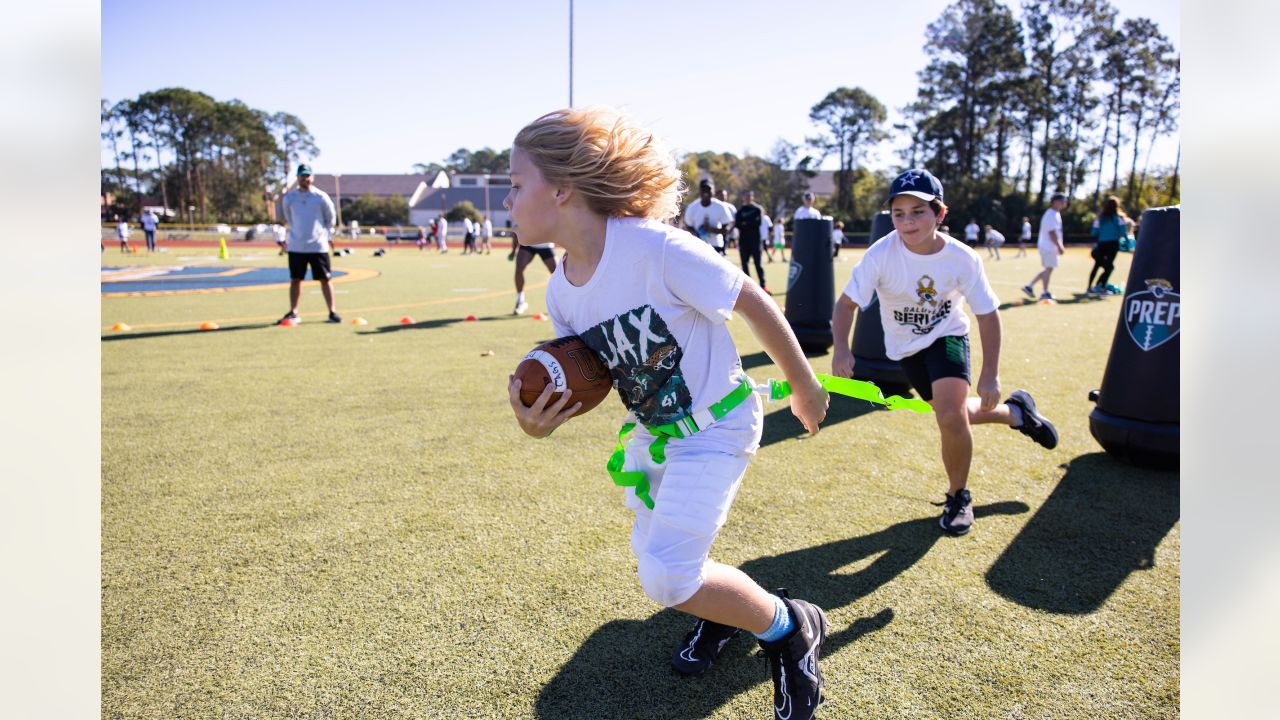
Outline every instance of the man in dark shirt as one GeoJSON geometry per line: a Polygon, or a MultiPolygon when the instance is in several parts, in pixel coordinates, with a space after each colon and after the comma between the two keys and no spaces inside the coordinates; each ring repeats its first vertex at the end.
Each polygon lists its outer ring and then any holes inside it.
{"type": "Polygon", "coordinates": [[[754,201],[754,192],[749,190],[744,193],[744,203],[735,213],[734,224],[738,231],[738,243],[743,272],[749,276],[749,260],[753,259],[761,287],[767,290],[764,272],[761,260],[762,250],[761,223],[764,209],[754,201]]]}

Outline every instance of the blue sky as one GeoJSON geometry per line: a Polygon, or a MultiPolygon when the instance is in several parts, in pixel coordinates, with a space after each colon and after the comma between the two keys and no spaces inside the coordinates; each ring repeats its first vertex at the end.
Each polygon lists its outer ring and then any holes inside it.
{"type": "MultiPolygon", "coordinates": [[[[222,101],[237,98],[257,109],[292,112],[306,122],[322,152],[314,161],[318,172],[408,173],[415,162],[440,161],[456,148],[505,147],[524,122],[568,103],[568,0],[478,0],[474,2],[375,0],[361,4],[323,0],[296,2],[229,0],[201,3],[146,0],[104,0],[102,7],[102,95],[112,102],[171,85],[200,90],[222,101]]],[[[901,3],[812,0],[795,7],[778,1],[705,2],[656,0],[624,5],[603,0],[575,0],[574,103],[617,105],[658,130],[676,149],[768,153],[779,137],[797,143],[816,132],[807,110],[836,86],[862,86],[893,111],[914,98],[926,26],[950,3],[945,0],[917,0],[901,3]]],[[[1112,0],[1122,17],[1150,17],[1181,48],[1177,0],[1112,0]]],[[[873,167],[896,166],[897,137],[868,160],[873,167]]],[[[1155,148],[1152,165],[1172,165],[1177,145],[1165,140],[1155,148]]]]}

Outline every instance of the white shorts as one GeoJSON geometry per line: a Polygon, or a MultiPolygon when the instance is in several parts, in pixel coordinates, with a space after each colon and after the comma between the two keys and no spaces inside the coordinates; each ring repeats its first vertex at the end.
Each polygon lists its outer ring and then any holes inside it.
{"type": "Polygon", "coordinates": [[[1048,268],[1058,268],[1060,256],[1056,245],[1049,246],[1039,245],[1038,248],[1041,259],[1042,266],[1048,268]]]}
{"type": "Polygon", "coordinates": [[[656,505],[651,511],[635,496],[634,488],[625,488],[625,502],[635,515],[630,545],[640,564],[641,583],[651,598],[665,606],[677,605],[689,599],[703,585],[710,547],[727,518],[727,514],[741,484],[749,460],[758,447],[763,428],[762,402],[755,392],[730,413],[709,428],[687,438],[667,441],[665,463],[654,464],[648,450],[653,437],[640,426],[626,447],[624,470],[643,470],[650,483],[650,495],[656,505]]]}

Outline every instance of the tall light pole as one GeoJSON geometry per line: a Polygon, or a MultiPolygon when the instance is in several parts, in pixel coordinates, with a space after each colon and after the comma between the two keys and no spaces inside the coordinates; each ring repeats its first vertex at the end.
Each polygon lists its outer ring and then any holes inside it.
{"type": "Polygon", "coordinates": [[[340,229],[342,225],[341,191],[340,190],[340,174],[334,174],[335,182],[335,189],[337,201],[336,204],[336,211],[337,225],[340,229]]]}
{"type": "Polygon", "coordinates": [[[574,103],[573,94],[573,44],[574,34],[573,11],[574,5],[573,0],[569,0],[569,107],[573,107],[574,103]]]}
{"type": "Polygon", "coordinates": [[[490,192],[490,174],[485,172],[484,176],[485,198],[485,219],[491,221],[490,212],[490,200],[489,196],[490,192]]]}

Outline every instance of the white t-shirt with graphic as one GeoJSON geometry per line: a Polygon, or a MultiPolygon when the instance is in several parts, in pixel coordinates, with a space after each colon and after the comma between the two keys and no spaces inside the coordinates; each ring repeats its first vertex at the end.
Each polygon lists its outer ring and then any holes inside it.
{"type": "Polygon", "coordinates": [[[680,420],[721,400],[746,377],[738,353],[726,326],[746,276],[691,233],[659,222],[630,218],[608,219],[603,254],[591,278],[579,288],[566,279],[562,263],[551,276],[545,298],[556,336],[577,335],[606,363],[622,401],[643,425],[660,425],[680,420]]]}
{"type": "MultiPolygon", "coordinates": [[[[684,215],[684,223],[688,226],[693,228],[701,234],[704,219],[709,227],[713,229],[722,226],[726,226],[734,222],[735,212],[730,205],[713,197],[707,206],[703,206],[700,200],[692,202],[686,209],[684,215]]],[[[708,232],[703,239],[713,247],[720,248],[724,246],[724,236],[713,232],[708,232]]]]}
{"type": "Polygon", "coordinates": [[[975,314],[982,315],[995,311],[1000,303],[985,275],[980,256],[968,246],[947,235],[940,235],[946,243],[940,251],[926,256],[908,251],[895,229],[872,245],[855,268],[843,293],[861,308],[871,303],[873,293],[878,293],[887,357],[898,361],[925,348],[941,337],[968,334],[969,321],[962,307],[961,297],[968,301],[975,314]]]}
{"type": "Polygon", "coordinates": [[[1038,242],[1038,247],[1047,250],[1056,249],[1058,245],[1063,239],[1063,225],[1060,213],[1051,207],[1047,209],[1042,217],[1039,229],[1038,242]],[[1049,234],[1051,230],[1057,232],[1058,242],[1054,241],[1049,234]]]}

